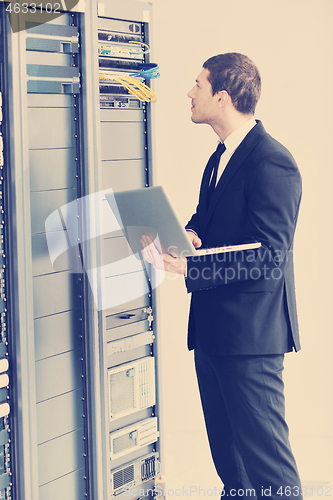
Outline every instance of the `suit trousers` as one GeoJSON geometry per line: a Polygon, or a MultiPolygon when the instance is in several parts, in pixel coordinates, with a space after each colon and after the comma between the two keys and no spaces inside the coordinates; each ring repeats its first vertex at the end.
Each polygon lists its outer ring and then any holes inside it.
{"type": "Polygon", "coordinates": [[[284,384],[282,378],[284,355],[242,355],[224,356],[204,353],[200,347],[195,347],[195,364],[200,394],[212,457],[218,474],[224,485],[222,498],[231,497],[236,498],[271,498],[275,500],[289,500],[302,498],[301,484],[295,460],[289,442],[289,433],[285,418],[284,384]]]}

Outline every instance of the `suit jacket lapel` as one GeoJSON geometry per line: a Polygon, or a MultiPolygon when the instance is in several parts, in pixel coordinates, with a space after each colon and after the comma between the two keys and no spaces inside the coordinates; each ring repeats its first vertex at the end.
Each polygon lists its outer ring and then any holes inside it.
{"type": "MultiPolygon", "coordinates": [[[[206,228],[212,215],[220,197],[221,197],[227,186],[233,177],[253,150],[257,144],[266,133],[263,126],[260,121],[257,121],[257,125],[251,130],[238,147],[230,159],[218,182],[212,199],[209,204],[209,208],[204,221],[206,228]]],[[[207,190],[206,197],[208,192],[207,190]]]]}

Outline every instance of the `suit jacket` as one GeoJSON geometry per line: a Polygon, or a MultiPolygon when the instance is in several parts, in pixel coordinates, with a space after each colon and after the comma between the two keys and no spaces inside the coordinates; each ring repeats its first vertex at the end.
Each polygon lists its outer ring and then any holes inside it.
{"type": "Polygon", "coordinates": [[[208,208],[208,188],[210,176],[209,161],[203,175],[197,210],[185,228],[195,231],[202,240],[204,247],[215,247],[255,242],[261,242],[262,246],[255,250],[188,258],[186,285],[188,292],[192,292],[188,332],[188,348],[193,349],[197,342],[205,352],[228,355],[245,354],[276,354],[300,349],[297,318],[293,266],[293,241],[301,197],[301,178],[297,165],[288,150],[269,135],[259,120],[238,147],[229,161],[217,185],[208,208]]]}

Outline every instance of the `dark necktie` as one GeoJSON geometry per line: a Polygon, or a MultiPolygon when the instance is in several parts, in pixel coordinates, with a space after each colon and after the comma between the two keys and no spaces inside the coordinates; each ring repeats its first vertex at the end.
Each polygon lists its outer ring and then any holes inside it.
{"type": "Polygon", "coordinates": [[[208,204],[210,204],[213,194],[215,190],[216,183],[219,164],[221,155],[223,154],[226,149],[225,144],[220,142],[214,154],[214,163],[211,180],[209,187],[208,194],[208,204]]]}

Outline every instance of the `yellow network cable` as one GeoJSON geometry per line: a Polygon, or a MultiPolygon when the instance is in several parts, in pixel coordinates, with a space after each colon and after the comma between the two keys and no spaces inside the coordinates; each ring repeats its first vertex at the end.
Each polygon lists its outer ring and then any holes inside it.
{"type": "MultiPolygon", "coordinates": [[[[150,46],[144,43],[145,42],[137,41],[130,41],[127,43],[138,44],[142,46],[147,48],[147,50],[142,52],[144,53],[142,54],[146,54],[150,52],[150,46]]],[[[130,52],[132,51],[128,50],[126,51],[130,52]]]]}
{"type": "Polygon", "coordinates": [[[99,75],[100,80],[111,80],[115,81],[119,83],[127,89],[129,93],[133,95],[138,99],[143,102],[157,102],[157,97],[150,87],[149,87],[143,82],[135,78],[128,75],[124,76],[116,75],[112,76],[112,75],[109,76],[101,74],[99,75]]]}
{"type": "Polygon", "coordinates": [[[156,102],[157,98],[153,91],[145,83],[140,81],[133,77],[128,76],[124,77],[116,77],[115,80],[120,83],[133,95],[143,102],[156,102]]]}

